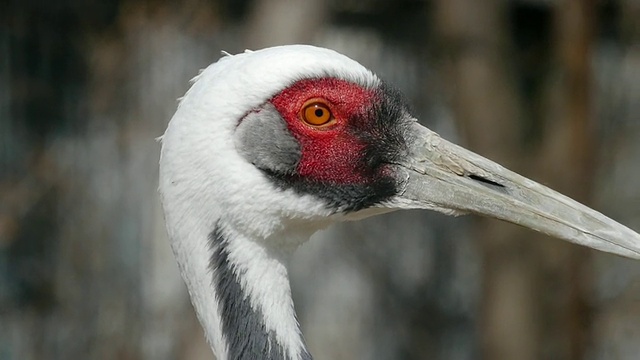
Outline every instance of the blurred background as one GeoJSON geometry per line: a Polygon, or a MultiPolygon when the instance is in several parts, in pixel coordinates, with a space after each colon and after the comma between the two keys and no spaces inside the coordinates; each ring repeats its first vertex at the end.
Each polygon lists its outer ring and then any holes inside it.
{"type": "MultiPolygon", "coordinates": [[[[444,136],[591,206],[640,231],[640,4],[635,0],[339,0],[294,2],[286,0],[165,1],[161,0],[3,0],[0,6],[0,359],[212,359],[170,251],[156,191],[159,144],[153,140],[162,134],[191,78],[220,56],[221,49],[232,53],[279,44],[308,43],[332,48],[353,57],[405,93],[422,123],[444,136]]],[[[298,251],[291,264],[292,287],[300,321],[312,354],[318,359],[638,359],[640,352],[640,263],[595,252],[493,220],[472,217],[452,218],[424,211],[389,214],[361,222],[340,224],[318,234],[298,251]]]]}

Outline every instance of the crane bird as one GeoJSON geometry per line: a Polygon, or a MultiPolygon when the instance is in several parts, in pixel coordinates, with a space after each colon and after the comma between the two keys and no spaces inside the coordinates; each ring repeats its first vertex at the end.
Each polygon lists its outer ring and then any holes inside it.
{"type": "Polygon", "coordinates": [[[640,235],[595,211],[476,154],[442,139],[438,134],[418,124],[398,93],[357,62],[332,50],[304,45],[289,45],[225,56],[201,72],[194,80],[163,135],[159,177],[159,189],[172,248],[207,340],[218,359],[311,359],[294,311],[286,264],[295,249],[318,230],[335,222],[353,220],[400,209],[431,209],[453,215],[475,213],[508,221],[578,244],[627,257],[640,259],[640,235]]]}

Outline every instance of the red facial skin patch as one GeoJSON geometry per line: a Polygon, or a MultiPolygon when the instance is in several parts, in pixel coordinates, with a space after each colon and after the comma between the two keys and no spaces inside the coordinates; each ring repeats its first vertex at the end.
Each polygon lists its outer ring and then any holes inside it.
{"type": "Polygon", "coordinates": [[[373,102],[377,100],[378,96],[374,90],[365,89],[358,85],[342,80],[330,78],[300,80],[274,97],[271,102],[284,118],[291,133],[297,140],[301,147],[301,158],[297,168],[298,174],[302,177],[313,180],[341,184],[359,184],[366,183],[370,180],[362,172],[362,163],[363,153],[366,145],[356,135],[356,127],[350,126],[355,119],[366,120],[373,102]],[[306,101],[311,99],[324,99],[329,106],[336,122],[326,127],[316,127],[305,123],[301,116],[301,111],[306,101]]]}

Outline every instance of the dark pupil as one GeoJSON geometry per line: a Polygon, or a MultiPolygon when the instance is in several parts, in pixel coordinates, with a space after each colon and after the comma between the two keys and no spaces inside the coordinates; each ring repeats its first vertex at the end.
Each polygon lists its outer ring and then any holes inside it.
{"type": "Polygon", "coordinates": [[[321,109],[316,109],[315,112],[315,116],[320,117],[324,116],[323,115],[323,110],[321,109]]]}

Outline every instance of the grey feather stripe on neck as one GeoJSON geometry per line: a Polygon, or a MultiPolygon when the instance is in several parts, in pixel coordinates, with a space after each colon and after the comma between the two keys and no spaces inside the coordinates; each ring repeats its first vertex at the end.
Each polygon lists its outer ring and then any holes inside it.
{"type": "MultiPolygon", "coordinates": [[[[266,329],[262,310],[253,308],[248,295],[243,289],[241,285],[238,272],[235,267],[230,261],[227,246],[228,240],[223,233],[222,227],[218,223],[209,236],[210,248],[213,250],[209,265],[213,272],[213,283],[215,287],[218,304],[222,320],[222,331],[228,347],[228,359],[233,360],[291,360],[285,349],[277,341],[275,333],[266,329]]],[[[312,360],[311,355],[304,348],[300,360],[312,360]]]]}

